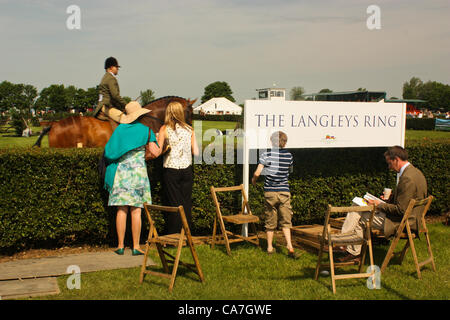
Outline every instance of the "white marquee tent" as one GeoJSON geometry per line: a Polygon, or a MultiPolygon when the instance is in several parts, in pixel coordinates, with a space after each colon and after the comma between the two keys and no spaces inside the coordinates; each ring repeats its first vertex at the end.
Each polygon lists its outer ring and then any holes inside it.
{"type": "Polygon", "coordinates": [[[213,98],[193,109],[194,114],[202,113],[214,115],[221,114],[242,115],[242,108],[238,105],[223,97],[213,98]]]}

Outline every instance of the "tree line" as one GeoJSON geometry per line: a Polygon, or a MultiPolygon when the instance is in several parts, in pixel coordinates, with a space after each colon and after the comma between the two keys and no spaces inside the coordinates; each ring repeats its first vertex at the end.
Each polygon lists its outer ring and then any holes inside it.
{"type": "Polygon", "coordinates": [[[439,109],[445,112],[450,111],[450,85],[448,85],[434,81],[428,81],[424,83],[420,78],[416,77],[412,77],[409,82],[405,82],[403,86],[403,99],[418,99],[427,101],[426,105],[428,109],[436,110],[439,109]]]}
{"type": "Polygon", "coordinates": [[[27,84],[15,84],[8,81],[4,81],[0,83],[0,113],[12,110],[24,113],[31,113],[32,108],[36,111],[50,109],[56,112],[66,112],[73,108],[84,112],[96,104],[98,100],[98,88],[94,87],[86,89],[77,88],[72,85],[66,87],[63,85],[53,84],[43,89],[38,93],[37,87],[27,84]]]}
{"type": "MultiPolygon", "coordinates": [[[[36,111],[51,109],[55,112],[67,112],[72,109],[81,112],[86,112],[89,108],[94,108],[98,102],[98,86],[85,89],[80,88],[70,85],[66,87],[62,84],[53,84],[43,89],[38,93],[37,88],[29,84],[15,84],[8,81],[4,81],[0,83],[0,113],[6,112],[12,109],[24,113],[31,113],[32,108],[36,111]]],[[[423,82],[419,77],[413,77],[408,81],[404,82],[403,87],[403,99],[418,99],[426,101],[426,108],[434,110],[442,110],[446,112],[450,110],[450,86],[445,84],[434,81],[423,82]]],[[[234,103],[235,101],[230,85],[224,81],[216,81],[205,87],[203,96],[201,98],[201,104],[215,97],[225,97],[234,103]]],[[[139,100],[143,106],[155,99],[155,91],[148,89],[140,92],[139,100]]],[[[305,89],[299,85],[291,89],[290,94],[290,100],[304,100],[305,89]]],[[[328,88],[323,88],[319,93],[329,93],[334,92],[328,88]]],[[[128,102],[132,100],[130,97],[124,96],[124,100],[128,102]]],[[[365,88],[358,88],[357,91],[365,91],[365,88]]]]}
{"type": "MultiPolygon", "coordinates": [[[[38,93],[37,88],[29,84],[15,84],[8,81],[4,81],[0,83],[0,113],[11,111],[30,114],[33,108],[36,111],[51,110],[57,113],[68,112],[73,109],[79,112],[85,112],[89,109],[94,109],[98,102],[99,92],[98,86],[85,89],[76,87],[72,85],[66,87],[62,84],[53,84],[43,89],[38,93]]],[[[141,91],[139,99],[142,105],[147,104],[155,99],[154,92],[150,89],[141,91]]],[[[133,99],[127,96],[122,96],[125,101],[129,102],[133,99]]]]}
{"type": "MultiPolygon", "coordinates": [[[[402,89],[402,98],[407,99],[422,100],[426,101],[425,106],[427,109],[434,110],[440,110],[445,112],[450,111],[450,85],[445,84],[435,81],[431,81],[423,82],[419,77],[413,77],[408,81],[404,82],[402,89]]],[[[304,88],[300,86],[296,86],[291,89],[290,94],[290,100],[305,100],[305,92],[304,88]]],[[[332,93],[332,89],[324,88],[319,91],[319,93],[332,93]]],[[[355,91],[366,91],[366,88],[360,88],[355,91]]],[[[389,99],[399,99],[394,96],[389,99]]]]}

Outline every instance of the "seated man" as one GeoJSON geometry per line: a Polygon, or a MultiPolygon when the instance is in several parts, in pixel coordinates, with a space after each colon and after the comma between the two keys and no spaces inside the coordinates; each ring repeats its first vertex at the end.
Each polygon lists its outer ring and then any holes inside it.
{"type": "MultiPolygon", "coordinates": [[[[384,203],[377,200],[368,200],[369,204],[375,204],[376,211],[372,225],[373,229],[383,230],[386,239],[394,234],[401,221],[411,199],[421,200],[427,197],[427,183],[423,173],[408,162],[408,154],[406,150],[399,146],[389,147],[384,154],[389,169],[397,172],[397,186],[390,198],[385,200],[383,196],[379,197],[387,203],[384,203]]],[[[342,233],[356,231],[358,235],[362,237],[363,231],[359,221],[369,219],[369,212],[359,213],[353,212],[348,214],[342,228],[342,233]]],[[[421,209],[417,206],[411,214],[408,222],[412,230],[417,231],[419,228],[419,222],[421,209]]],[[[340,261],[348,261],[359,257],[361,250],[361,245],[347,246],[348,255],[340,259],[340,261]]]]}
{"type": "Polygon", "coordinates": [[[117,61],[114,57],[108,57],[105,62],[105,68],[106,72],[103,77],[99,86],[99,102],[97,107],[94,112],[94,117],[98,117],[100,110],[106,116],[111,119],[118,123],[121,123],[120,119],[124,113],[123,112],[124,108],[127,103],[120,95],[120,91],[117,79],[116,77],[118,73],[120,67],[117,61]]]}

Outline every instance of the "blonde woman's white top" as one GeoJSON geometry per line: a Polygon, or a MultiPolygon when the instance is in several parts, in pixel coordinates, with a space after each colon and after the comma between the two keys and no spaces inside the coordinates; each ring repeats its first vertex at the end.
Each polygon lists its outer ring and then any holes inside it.
{"type": "Polygon", "coordinates": [[[175,130],[166,125],[167,135],[171,149],[164,157],[164,161],[163,164],[164,168],[183,169],[189,167],[192,163],[191,142],[192,130],[183,127],[176,123],[175,130]]]}

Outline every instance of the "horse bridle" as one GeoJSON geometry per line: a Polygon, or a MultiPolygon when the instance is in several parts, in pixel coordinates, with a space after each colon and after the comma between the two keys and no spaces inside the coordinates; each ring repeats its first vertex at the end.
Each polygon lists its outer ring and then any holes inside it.
{"type": "Polygon", "coordinates": [[[164,125],[164,121],[154,116],[147,114],[146,116],[151,118],[152,119],[156,120],[157,121],[162,125],[164,125]]]}
{"type": "Polygon", "coordinates": [[[157,121],[162,125],[164,125],[164,121],[156,117],[149,114],[146,114],[146,116],[151,118],[152,119],[156,120],[157,121]]]}

